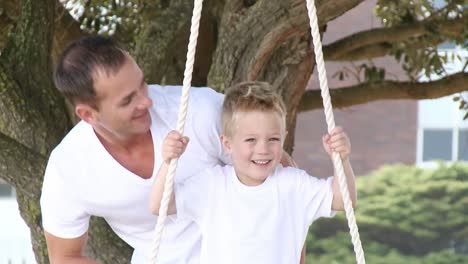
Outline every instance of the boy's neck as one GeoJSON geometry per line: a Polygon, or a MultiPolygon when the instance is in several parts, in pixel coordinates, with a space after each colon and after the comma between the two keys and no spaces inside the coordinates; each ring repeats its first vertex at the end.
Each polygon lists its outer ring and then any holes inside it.
{"type": "Polygon", "coordinates": [[[269,176],[266,178],[262,180],[258,180],[253,178],[254,177],[242,177],[237,171],[235,167],[234,166],[235,175],[241,184],[251,187],[256,186],[262,185],[266,180],[269,176]]]}

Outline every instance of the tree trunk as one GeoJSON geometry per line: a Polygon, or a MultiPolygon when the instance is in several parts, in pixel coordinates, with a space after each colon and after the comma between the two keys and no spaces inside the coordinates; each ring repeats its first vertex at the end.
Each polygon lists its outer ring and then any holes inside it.
{"type": "Polygon", "coordinates": [[[50,54],[52,43],[55,1],[51,0],[24,0],[20,2],[19,17],[14,30],[0,58],[0,139],[2,163],[0,170],[0,176],[16,188],[19,207],[22,216],[31,230],[33,248],[36,254],[36,258],[39,263],[47,263],[47,253],[41,223],[39,200],[46,157],[51,150],[61,139],[70,126],[70,122],[65,110],[64,102],[54,87],[51,78],[51,63],[50,54]]]}
{"type": "MultiPolygon", "coordinates": [[[[3,0],[0,6],[0,159],[0,177],[16,188],[21,214],[31,230],[33,246],[38,263],[49,263],[42,228],[39,201],[45,165],[50,152],[72,126],[64,100],[58,93],[51,80],[52,61],[70,41],[85,34],[60,4],[58,0],[3,0]]],[[[197,48],[192,85],[197,86],[207,85],[221,91],[240,81],[257,80],[270,82],[281,93],[288,107],[288,137],[285,143],[287,151],[292,152],[297,111],[320,108],[320,94],[312,91],[305,94],[305,88],[315,64],[313,57],[305,0],[205,0],[197,48]]],[[[140,34],[134,38],[136,42],[132,51],[143,70],[149,83],[182,84],[193,4],[193,0],[146,0],[141,14],[142,22],[140,34]]],[[[397,96],[401,98],[426,98],[460,90],[448,89],[454,85],[459,89],[466,90],[467,74],[459,74],[433,83],[417,85],[388,82],[365,84],[346,90],[335,90],[334,107],[346,105],[340,98],[346,97],[353,104],[397,96]],[[391,95],[379,89],[391,90],[391,95]]],[[[114,234],[102,219],[93,217],[90,229],[88,254],[105,263],[129,263],[131,249],[114,234]]],[[[328,56],[338,59],[357,54],[368,57],[372,48],[372,54],[382,55],[389,52],[390,47],[382,41],[392,36],[381,34],[384,38],[371,34],[371,38],[364,38],[367,33],[356,33],[351,40],[361,40],[352,47],[346,39],[338,41],[339,46],[351,49],[344,54],[337,54],[345,51],[333,45],[328,46],[328,56]]],[[[365,0],[316,0],[320,28],[324,31],[326,23],[340,16],[365,0]]],[[[394,35],[401,37],[397,31],[394,35]]]]}

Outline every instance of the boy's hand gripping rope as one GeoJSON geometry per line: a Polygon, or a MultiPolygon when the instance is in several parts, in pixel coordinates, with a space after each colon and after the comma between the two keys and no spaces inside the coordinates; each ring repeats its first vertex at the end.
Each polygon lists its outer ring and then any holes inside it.
{"type": "MultiPolygon", "coordinates": [[[[184,128],[189,98],[189,92],[191,85],[194,61],[198,35],[203,0],[195,0],[191,24],[190,36],[189,41],[184,76],[182,93],[179,110],[177,127],[177,131],[182,135],[183,135],[184,128]]],[[[147,263],[152,264],[157,262],[157,257],[165,221],[167,217],[167,213],[168,207],[173,190],[174,178],[175,172],[177,165],[178,159],[172,159],[170,163],[167,175],[157,223],[155,229],[155,236],[153,241],[150,255],[147,263]]]]}
{"type": "MultiPolygon", "coordinates": [[[[323,58],[322,48],[319,31],[315,4],[313,0],[306,0],[312,36],[313,40],[317,66],[325,113],[329,133],[335,126],[334,119],[328,86],[325,65],[323,58]]],[[[186,116],[194,62],[195,53],[197,42],[199,25],[201,14],[203,0],[195,0],[192,18],[192,22],[190,38],[188,48],[186,66],[184,76],[182,95],[180,104],[177,128],[180,134],[183,134],[184,125],[186,116]]],[[[365,264],[364,254],[359,236],[353,209],[351,203],[345,175],[341,159],[338,153],[333,153],[332,157],[334,166],[335,166],[344,203],[346,215],[358,264],[365,264]]],[[[156,263],[162,233],[165,221],[167,217],[167,211],[170,199],[172,195],[175,171],[177,165],[178,159],[173,159],[170,164],[167,175],[157,224],[155,228],[155,237],[153,241],[152,248],[148,261],[151,264],[156,263]]]]}
{"type": "MultiPolygon", "coordinates": [[[[306,0],[310,24],[311,32],[313,40],[316,62],[320,84],[321,93],[323,100],[324,110],[329,133],[335,126],[334,118],[327,79],[325,64],[323,57],[322,47],[315,4],[313,0],[306,0]]],[[[356,256],[356,260],[358,264],[365,264],[364,254],[359,236],[359,235],[353,208],[351,202],[346,179],[342,162],[339,153],[333,152],[332,157],[333,163],[337,173],[340,188],[344,204],[346,216],[347,218],[353,245],[356,256]]]]}

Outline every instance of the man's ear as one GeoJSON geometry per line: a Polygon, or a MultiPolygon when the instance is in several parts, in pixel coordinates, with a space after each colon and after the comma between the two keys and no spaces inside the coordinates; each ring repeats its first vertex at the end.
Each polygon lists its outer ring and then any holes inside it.
{"type": "Polygon", "coordinates": [[[96,110],[89,105],[87,104],[82,103],[78,103],[75,107],[75,112],[78,117],[84,121],[92,125],[96,123],[97,122],[96,115],[96,110]]]}
{"type": "Polygon", "coordinates": [[[228,137],[225,135],[221,135],[220,137],[221,143],[222,141],[223,148],[225,152],[225,153],[230,154],[231,154],[231,143],[229,137],[228,137]]]}

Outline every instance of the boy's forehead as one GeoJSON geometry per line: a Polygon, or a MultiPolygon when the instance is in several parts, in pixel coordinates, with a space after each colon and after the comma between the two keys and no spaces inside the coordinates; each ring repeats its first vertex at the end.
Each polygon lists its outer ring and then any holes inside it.
{"type": "MultiPolygon", "coordinates": [[[[274,111],[240,111],[234,113],[231,123],[231,126],[235,128],[236,133],[241,132],[245,133],[258,131],[265,128],[272,129],[278,128],[280,130],[284,129],[285,125],[285,120],[282,115],[274,111]]],[[[276,131],[270,131],[273,132],[278,132],[276,131]]]]}

